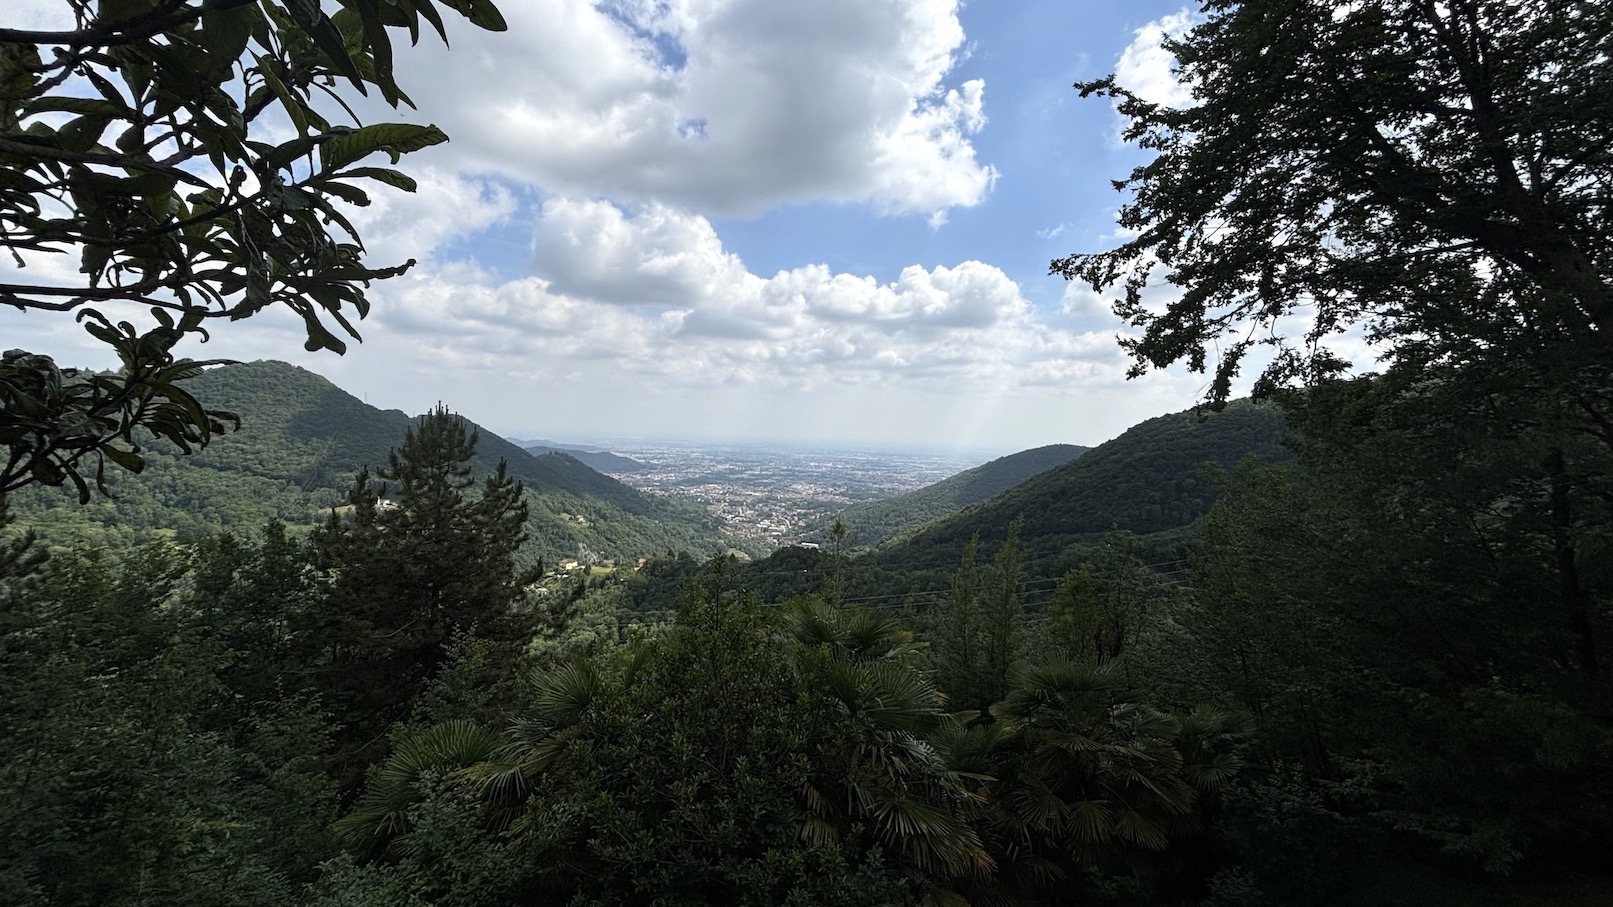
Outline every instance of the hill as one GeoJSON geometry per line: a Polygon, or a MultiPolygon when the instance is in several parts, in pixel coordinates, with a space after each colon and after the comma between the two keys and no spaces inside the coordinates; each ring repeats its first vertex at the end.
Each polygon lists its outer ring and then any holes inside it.
{"type": "MultiPolygon", "coordinates": [[[[186,538],[257,526],[273,518],[309,526],[324,510],[341,501],[359,467],[382,466],[414,420],[402,411],[375,409],[312,372],[280,362],[260,361],[210,369],[192,381],[189,388],[205,406],[238,411],[244,419],[241,430],[216,439],[207,449],[187,458],[161,444],[148,448],[148,467],[142,475],[112,475],[113,500],[99,498],[80,508],[75,498],[56,489],[31,488],[12,497],[21,524],[37,528],[50,542],[133,543],[154,535],[186,538]]],[[[493,433],[480,429],[477,458],[481,470],[491,470],[501,458],[526,487],[530,513],[528,554],[550,560],[577,555],[580,545],[603,558],[625,558],[674,550],[703,555],[735,544],[698,505],[636,491],[564,454],[533,455],[493,433]]]]}
{"type": "Polygon", "coordinates": [[[1181,530],[1202,516],[1214,502],[1218,487],[1205,470],[1207,463],[1230,469],[1247,455],[1273,462],[1291,459],[1292,453],[1282,445],[1283,421],[1278,407],[1240,401],[1215,414],[1178,413],[1147,420],[1074,460],[1033,477],[993,499],[932,523],[905,537],[899,537],[874,554],[875,562],[912,568],[948,567],[957,564],[968,541],[978,531],[984,553],[1000,546],[1014,520],[1023,518],[1019,536],[1030,561],[1058,559],[1069,546],[1095,541],[1116,528],[1141,535],[1181,530]]]}
{"type": "Polygon", "coordinates": [[[607,451],[594,451],[543,441],[517,441],[525,451],[536,456],[556,453],[568,455],[598,472],[610,474],[618,474],[638,472],[649,468],[645,463],[607,451]]]}
{"type": "Polygon", "coordinates": [[[836,517],[845,527],[852,544],[877,546],[902,533],[995,497],[1034,476],[1074,460],[1090,449],[1082,446],[1057,444],[1032,449],[1002,457],[912,492],[883,500],[855,504],[840,512],[836,517]]]}

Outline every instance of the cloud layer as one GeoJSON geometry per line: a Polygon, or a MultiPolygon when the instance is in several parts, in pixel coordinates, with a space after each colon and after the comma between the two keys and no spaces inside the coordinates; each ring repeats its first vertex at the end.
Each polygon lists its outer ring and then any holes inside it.
{"type": "Polygon", "coordinates": [[[706,218],[651,204],[631,212],[599,200],[551,199],[544,203],[532,235],[536,275],[501,281],[466,261],[432,268],[387,286],[388,304],[378,307],[375,319],[384,329],[432,356],[476,364],[482,355],[548,362],[567,360],[640,375],[649,382],[711,388],[734,384],[776,388],[848,384],[973,381],[1007,386],[1072,372],[1064,360],[1080,356],[1086,376],[1114,378],[1120,370],[1111,334],[1075,332],[1046,323],[1024,299],[1017,284],[994,266],[975,261],[932,267],[908,266],[888,283],[812,263],[766,276],[754,274],[722,244],[706,218]]]}
{"type": "Polygon", "coordinates": [[[819,0],[811,4],[755,0],[677,0],[596,4],[585,0],[527,0],[504,5],[510,31],[494,35],[461,28],[452,33],[452,50],[425,43],[409,52],[400,80],[421,107],[455,138],[447,153],[471,166],[489,168],[560,194],[600,195],[634,203],[655,202],[708,213],[752,215],[779,204],[809,201],[865,203],[884,213],[927,213],[980,203],[996,179],[996,169],[978,160],[969,137],[985,125],[983,81],[949,84],[947,78],[965,43],[955,0],[819,0]]]}

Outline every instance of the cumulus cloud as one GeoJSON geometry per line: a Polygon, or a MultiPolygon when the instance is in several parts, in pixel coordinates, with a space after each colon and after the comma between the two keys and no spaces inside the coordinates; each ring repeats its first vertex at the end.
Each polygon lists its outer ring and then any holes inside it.
{"type": "Polygon", "coordinates": [[[393,264],[410,258],[427,259],[439,253],[448,242],[506,223],[517,208],[517,200],[510,188],[490,180],[473,178],[431,167],[417,167],[410,172],[418,184],[415,193],[405,193],[372,183],[365,187],[372,201],[369,206],[347,211],[364,240],[369,262],[375,265],[393,264]]]}
{"type": "Polygon", "coordinates": [[[533,263],[537,272],[546,276],[557,291],[612,303],[685,305],[750,285],[752,281],[738,257],[726,252],[709,220],[656,204],[647,205],[631,220],[619,207],[601,200],[550,199],[544,203],[533,239],[533,263]]]}
{"type": "Polygon", "coordinates": [[[425,358],[473,365],[484,357],[506,361],[567,362],[638,376],[649,386],[714,387],[733,383],[771,388],[879,383],[1015,383],[1020,369],[1036,365],[1034,375],[1069,374],[1118,379],[1111,334],[1070,332],[1044,324],[1014,281],[996,267],[975,260],[930,268],[909,265],[888,282],[811,263],[764,277],[753,273],[721,243],[707,219],[653,204],[631,212],[597,200],[550,199],[533,231],[537,275],[502,281],[469,262],[430,268],[385,286],[389,299],[374,316],[385,331],[424,351],[425,358]],[[1076,369],[1056,364],[1068,358],[1093,363],[1076,369]]]}
{"type": "Polygon", "coordinates": [[[450,51],[424,43],[401,57],[400,81],[455,141],[440,152],[473,167],[492,168],[559,194],[599,195],[636,203],[659,203],[711,213],[754,214],[783,202],[822,201],[865,203],[885,213],[934,213],[983,201],[996,179],[996,169],[978,160],[970,137],[985,125],[983,81],[947,82],[965,40],[954,0],[823,0],[809,4],[754,0],[676,0],[596,4],[583,0],[527,0],[504,9],[511,30],[495,35],[457,28],[450,51]]]}
{"type": "Polygon", "coordinates": [[[1199,17],[1185,8],[1145,24],[1134,32],[1133,40],[1123,51],[1116,65],[1115,74],[1117,83],[1148,101],[1171,107],[1185,107],[1192,103],[1191,88],[1177,79],[1177,62],[1174,56],[1161,45],[1166,37],[1180,37],[1199,22],[1199,17]]]}
{"type": "MultiPolygon", "coordinates": [[[[486,423],[494,412],[509,426],[549,425],[555,413],[601,414],[596,425],[620,425],[623,412],[651,431],[680,433],[695,408],[753,413],[763,431],[782,418],[799,434],[935,437],[937,433],[1054,432],[1055,412],[1102,412],[1107,428],[1057,439],[1094,441],[1135,421],[1121,395],[1134,395],[1105,305],[1036,306],[1000,267],[963,257],[905,267],[870,249],[871,268],[830,267],[811,255],[759,274],[723,243],[710,217],[754,214],[799,203],[846,203],[878,214],[922,216],[939,228],[953,209],[984,202],[998,177],[974,146],[987,121],[985,81],[956,75],[966,47],[957,0],[813,0],[525,0],[501,5],[511,30],[495,35],[450,22],[451,50],[429,37],[397,56],[400,81],[420,110],[391,111],[371,97],[358,108],[365,122],[408,118],[442,125],[453,142],[412,155],[404,167],[421,182],[417,195],[374,190],[374,205],[352,212],[376,265],[420,259],[411,273],[370,287],[373,315],[361,325],[366,341],[343,357],[302,355],[299,320],[275,310],[255,316],[249,330],[222,325],[213,343],[185,351],[197,357],[290,358],[383,405],[419,410],[421,400],[447,399],[486,423]]],[[[1158,51],[1158,31],[1185,27],[1168,17],[1139,32],[1118,70],[1169,78],[1170,61],[1158,51]]],[[[1152,379],[1152,412],[1191,397],[1172,381],[1152,379]]],[[[56,2],[21,0],[23,10],[56,9],[56,2]]],[[[1077,226],[1060,224],[1037,234],[1047,240],[1077,226]]]]}

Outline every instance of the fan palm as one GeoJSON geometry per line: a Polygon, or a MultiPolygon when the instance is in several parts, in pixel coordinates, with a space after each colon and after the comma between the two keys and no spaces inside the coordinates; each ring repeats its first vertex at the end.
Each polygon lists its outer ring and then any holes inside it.
{"type": "Polygon", "coordinates": [[[1001,727],[997,800],[1038,850],[1080,866],[1099,866],[1131,851],[1157,851],[1166,848],[1173,825],[1190,813],[1196,791],[1184,778],[1184,761],[1176,740],[1183,726],[1177,719],[1132,699],[1112,665],[1098,667],[1056,660],[1024,670],[1008,696],[992,710],[1001,727]]]}
{"type": "Polygon", "coordinates": [[[394,753],[371,774],[364,794],[355,810],[335,824],[336,830],[354,849],[372,854],[407,851],[410,813],[426,796],[428,781],[433,778],[462,776],[471,768],[489,759],[497,748],[499,739],[496,733],[469,721],[455,720],[419,731],[404,738],[394,753]]]}
{"type": "Polygon", "coordinates": [[[860,828],[871,834],[914,883],[942,897],[947,880],[989,874],[993,863],[967,818],[974,795],[968,777],[952,770],[931,739],[957,722],[945,709],[945,697],[903,657],[917,649],[911,634],[892,618],[857,609],[832,609],[817,603],[798,604],[791,615],[790,634],[797,644],[795,661],[804,691],[824,710],[830,732],[818,742],[799,796],[805,811],[800,837],[811,844],[839,842],[860,828]]]}

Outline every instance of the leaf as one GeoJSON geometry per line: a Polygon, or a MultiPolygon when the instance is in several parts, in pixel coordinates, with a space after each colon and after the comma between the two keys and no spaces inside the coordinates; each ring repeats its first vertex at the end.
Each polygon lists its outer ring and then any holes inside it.
{"type": "Polygon", "coordinates": [[[251,38],[258,12],[256,4],[249,4],[229,9],[208,8],[204,10],[201,20],[203,46],[207,49],[215,78],[227,78],[232,72],[235,64],[246,50],[251,38]]]}
{"type": "Polygon", "coordinates": [[[104,99],[48,96],[32,102],[24,106],[24,115],[30,116],[46,112],[62,112],[86,115],[98,115],[111,118],[119,115],[122,111],[118,106],[104,99]]]}
{"type": "Polygon", "coordinates": [[[371,76],[382,91],[383,96],[388,103],[396,107],[402,97],[394,79],[392,50],[390,38],[374,6],[368,3],[359,4],[358,10],[363,36],[363,44],[368,47],[373,68],[371,76]]]}
{"type": "Polygon", "coordinates": [[[402,172],[385,168],[373,167],[359,167],[343,171],[340,175],[346,177],[365,177],[379,181],[404,191],[412,193],[417,190],[417,181],[402,172]]]}
{"type": "Polygon", "coordinates": [[[315,184],[315,188],[328,194],[333,195],[349,203],[359,207],[368,206],[371,202],[368,195],[356,187],[332,180],[328,180],[315,184]]]}
{"type": "Polygon", "coordinates": [[[384,123],[367,126],[330,138],[319,146],[325,172],[331,173],[376,151],[387,151],[393,163],[397,163],[401,155],[445,142],[449,137],[436,126],[396,123],[384,123]]]}
{"type": "Polygon", "coordinates": [[[138,453],[117,448],[109,444],[101,449],[104,455],[118,465],[129,471],[137,474],[143,471],[146,462],[138,453]]]}
{"type": "Polygon", "coordinates": [[[346,47],[346,43],[340,31],[331,20],[319,7],[318,0],[288,0],[286,7],[295,22],[313,41],[322,53],[333,71],[348,78],[360,94],[367,94],[362,78],[346,47]]]}
{"type": "Polygon", "coordinates": [[[298,130],[299,137],[306,138],[309,133],[309,124],[303,104],[287,87],[275,71],[277,61],[262,54],[256,56],[258,71],[265,83],[276,96],[298,130]]]}
{"type": "Polygon", "coordinates": [[[156,0],[101,0],[99,7],[100,16],[102,21],[111,23],[133,19],[151,12],[156,5],[156,0]]]}
{"type": "Polygon", "coordinates": [[[491,31],[505,31],[509,26],[492,0],[444,0],[444,4],[458,11],[476,26],[491,31]]]}
{"type": "Polygon", "coordinates": [[[98,142],[101,136],[109,124],[111,116],[104,114],[88,114],[79,117],[63,125],[57,132],[57,137],[61,147],[66,150],[81,153],[89,152],[98,142]]]}

